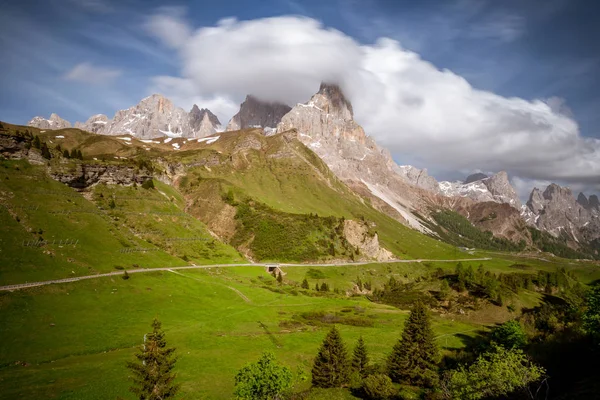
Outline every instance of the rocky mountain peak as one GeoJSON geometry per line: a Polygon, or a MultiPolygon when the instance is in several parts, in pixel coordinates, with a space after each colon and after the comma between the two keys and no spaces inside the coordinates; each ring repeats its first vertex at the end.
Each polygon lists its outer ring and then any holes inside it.
{"type": "Polygon", "coordinates": [[[42,129],[52,129],[50,130],[70,128],[72,123],[63,119],[53,112],[48,120],[44,118],[39,116],[34,117],[33,119],[28,122],[28,126],[36,127],[42,129]]]}
{"type": "Polygon", "coordinates": [[[593,208],[598,209],[600,210],[600,203],[597,195],[590,195],[588,200],[589,208],[593,208]]]}
{"type": "Polygon", "coordinates": [[[481,180],[488,178],[488,175],[481,173],[476,173],[468,176],[464,182],[466,184],[467,184],[481,180]]]}
{"type": "Polygon", "coordinates": [[[577,201],[582,207],[587,208],[589,207],[589,201],[587,197],[586,197],[584,193],[580,192],[577,198],[577,201]]]}
{"type": "Polygon", "coordinates": [[[252,95],[248,95],[241,105],[238,113],[234,115],[227,125],[226,131],[229,131],[257,127],[274,130],[281,121],[282,117],[290,111],[291,107],[281,103],[273,102],[266,102],[259,99],[252,95]]]}
{"type": "Polygon", "coordinates": [[[328,99],[330,104],[325,107],[327,113],[338,113],[343,115],[347,115],[347,119],[353,119],[353,111],[351,103],[347,99],[344,94],[341,88],[336,84],[322,82],[319,89],[318,93],[328,99]]]}
{"type": "Polygon", "coordinates": [[[98,114],[90,117],[85,123],[77,122],[75,123],[74,127],[80,129],[90,132],[95,133],[101,133],[105,128],[109,120],[107,116],[102,114],[98,114]]]}
{"type": "Polygon", "coordinates": [[[518,209],[521,209],[521,202],[516,192],[516,191],[510,183],[508,175],[505,171],[501,171],[484,180],[485,185],[494,198],[501,203],[506,203],[518,209]]]}
{"type": "Polygon", "coordinates": [[[209,136],[221,129],[221,124],[217,116],[213,114],[210,110],[204,108],[200,109],[196,104],[194,104],[189,114],[189,124],[191,129],[194,133],[194,137],[202,138],[203,137],[209,136]]]}
{"type": "Polygon", "coordinates": [[[552,182],[545,190],[543,194],[544,199],[551,200],[565,200],[570,201],[573,197],[572,192],[569,188],[565,187],[564,188],[552,182]]]}

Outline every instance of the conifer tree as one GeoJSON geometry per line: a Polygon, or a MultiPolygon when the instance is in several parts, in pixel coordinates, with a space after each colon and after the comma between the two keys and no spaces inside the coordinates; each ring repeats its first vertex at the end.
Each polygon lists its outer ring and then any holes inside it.
{"type": "Polygon", "coordinates": [[[324,292],[328,292],[329,291],[329,287],[327,283],[325,282],[324,282],[321,284],[320,291],[324,292]]]}
{"type": "Polygon", "coordinates": [[[41,143],[39,137],[36,135],[33,140],[33,142],[32,144],[34,148],[39,149],[40,149],[41,145],[41,143]]]}
{"type": "Polygon", "coordinates": [[[349,382],[349,367],[347,357],[347,351],[340,334],[335,325],[330,331],[325,338],[314,362],[312,370],[312,385],[316,387],[329,388],[336,387],[340,387],[349,382]]]}
{"type": "Polygon", "coordinates": [[[395,382],[400,382],[422,387],[432,387],[436,385],[438,381],[438,377],[437,364],[439,356],[438,351],[434,338],[429,317],[425,307],[421,302],[417,302],[411,311],[409,316],[405,324],[401,339],[398,341],[388,359],[388,369],[390,377],[395,382]]]}
{"type": "Polygon", "coordinates": [[[76,159],[78,158],[77,151],[76,149],[72,149],[71,151],[70,158],[76,159]]]}
{"type": "Polygon", "coordinates": [[[175,348],[167,348],[164,331],[162,331],[160,322],[155,318],[152,324],[153,331],[147,334],[143,345],[135,356],[138,362],[128,362],[127,367],[133,372],[133,385],[129,389],[141,400],[159,400],[173,398],[179,390],[179,385],[174,383],[176,376],[172,371],[174,367],[176,360],[173,355],[175,348]]]}
{"type": "Polygon", "coordinates": [[[315,290],[318,291],[320,290],[319,287],[318,281],[315,285],[315,290]]]}
{"type": "Polygon", "coordinates": [[[51,159],[51,154],[48,147],[46,143],[45,142],[41,144],[41,156],[47,159],[51,159]]]}
{"type": "Polygon", "coordinates": [[[70,158],[70,155],[68,150],[66,149],[64,149],[63,153],[63,157],[66,158],[70,158]]]}
{"type": "Polygon", "coordinates": [[[306,278],[304,278],[303,283],[302,281],[301,287],[304,289],[309,289],[309,284],[306,278]]]}
{"type": "Polygon", "coordinates": [[[366,368],[369,361],[368,355],[362,335],[358,340],[353,352],[352,366],[355,371],[358,372],[361,377],[364,378],[367,376],[367,372],[366,368]]]}

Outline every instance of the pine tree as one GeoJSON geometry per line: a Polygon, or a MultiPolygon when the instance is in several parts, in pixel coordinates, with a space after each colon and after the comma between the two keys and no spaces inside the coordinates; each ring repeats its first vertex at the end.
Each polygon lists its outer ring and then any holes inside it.
{"type": "Polygon", "coordinates": [[[81,150],[77,150],[77,157],[79,160],[83,160],[83,156],[81,150]]]}
{"type": "Polygon", "coordinates": [[[358,372],[361,377],[364,378],[367,376],[367,372],[366,368],[369,361],[368,355],[362,335],[358,340],[353,352],[352,366],[355,371],[358,372]]]}
{"type": "Polygon", "coordinates": [[[174,383],[176,376],[172,371],[176,360],[173,356],[175,348],[167,348],[164,331],[161,330],[161,323],[155,318],[152,324],[153,331],[147,334],[145,340],[144,344],[136,355],[138,362],[128,362],[127,366],[133,373],[133,385],[129,389],[141,400],[157,400],[173,398],[179,390],[179,385],[174,383]]]}
{"type": "Polygon", "coordinates": [[[63,157],[66,158],[70,158],[70,155],[68,150],[66,149],[64,149],[63,153],[63,157]]]}
{"type": "Polygon", "coordinates": [[[39,149],[40,149],[41,145],[41,143],[39,137],[36,135],[33,140],[33,142],[32,144],[34,148],[39,149]]]}
{"type": "Polygon", "coordinates": [[[77,151],[76,149],[72,149],[71,151],[70,158],[76,159],[78,158],[77,151]]]}
{"type": "Polygon", "coordinates": [[[44,141],[41,145],[41,149],[40,147],[42,157],[43,157],[47,159],[51,159],[51,154],[47,145],[44,141]]]}
{"type": "Polygon", "coordinates": [[[318,281],[315,285],[315,290],[318,291],[320,290],[319,287],[318,281]]]}
{"type": "Polygon", "coordinates": [[[324,282],[321,284],[320,291],[324,292],[328,292],[329,291],[329,287],[327,283],[324,282]]]}
{"type": "Polygon", "coordinates": [[[390,377],[395,382],[400,382],[422,387],[434,387],[438,381],[437,363],[439,358],[438,351],[434,338],[429,317],[426,308],[421,302],[417,302],[412,310],[405,324],[401,339],[397,343],[388,359],[388,368],[390,377]]]}
{"type": "Polygon", "coordinates": [[[346,349],[340,334],[335,325],[326,336],[314,362],[312,370],[312,386],[325,388],[340,387],[349,382],[349,368],[346,349]]]}
{"type": "Polygon", "coordinates": [[[306,278],[304,278],[303,283],[302,281],[301,287],[304,289],[309,289],[309,284],[306,278]]]}

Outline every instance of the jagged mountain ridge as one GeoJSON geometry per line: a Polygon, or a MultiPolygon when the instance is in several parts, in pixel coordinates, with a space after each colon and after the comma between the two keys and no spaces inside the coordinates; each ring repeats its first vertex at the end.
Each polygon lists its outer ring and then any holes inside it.
{"type": "Polygon", "coordinates": [[[263,128],[266,133],[273,133],[284,115],[290,111],[291,107],[281,103],[273,102],[264,102],[252,95],[247,95],[246,99],[241,103],[239,111],[231,119],[227,125],[226,131],[231,131],[250,128],[263,128]]]}
{"type": "Polygon", "coordinates": [[[46,119],[40,116],[37,116],[30,120],[27,125],[30,126],[42,129],[62,129],[71,127],[71,123],[61,118],[56,114],[52,113],[49,119],[46,119]]]}
{"type": "Polygon", "coordinates": [[[600,207],[597,196],[591,195],[589,199],[581,192],[576,200],[571,190],[553,183],[543,191],[537,188],[533,189],[527,202],[522,208],[521,214],[527,223],[556,237],[563,236],[576,242],[588,242],[600,238],[600,207]]]}
{"type": "MultiPolygon", "coordinates": [[[[117,111],[112,119],[102,114],[98,114],[91,117],[84,123],[76,122],[74,127],[94,133],[108,135],[117,135],[128,134],[141,139],[149,139],[163,136],[193,138],[203,138],[221,130],[221,125],[217,117],[209,109],[200,109],[195,104],[189,113],[182,108],[175,106],[170,100],[159,94],[154,94],[143,99],[136,105],[124,110],[117,111]]],[[[30,121],[28,125],[44,129],[60,129],[72,127],[69,122],[62,119],[53,113],[50,119],[46,120],[41,117],[36,117],[30,121]]]]}

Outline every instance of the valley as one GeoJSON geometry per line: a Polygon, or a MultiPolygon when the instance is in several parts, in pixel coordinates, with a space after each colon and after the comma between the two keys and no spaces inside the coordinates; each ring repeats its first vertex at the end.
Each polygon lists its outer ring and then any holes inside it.
{"type": "MultiPolygon", "coordinates": [[[[523,209],[506,173],[470,177],[466,183],[437,182],[423,171],[396,165],[387,151],[379,147],[353,119],[352,106],[337,86],[324,84],[308,103],[290,108],[248,97],[224,132],[210,110],[195,108],[188,114],[157,94],[145,99],[137,106],[118,112],[113,120],[97,115],[74,128],[57,117],[33,119],[30,127],[0,123],[0,398],[106,399],[127,398],[131,372],[127,366],[142,343],[154,318],[160,319],[170,346],[176,347],[176,369],[181,398],[221,399],[233,396],[236,372],[268,350],[295,374],[289,399],[362,399],[360,378],[336,388],[314,388],[309,377],[320,343],[330,329],[337,327],[349,350],[363,337],[374,375],[384,374],[389,354],[418,303],[428,308],[433,342],[439,351],[440,380],[448,384],[447,376],[462,362],[471,362],[502,324],[518,321],[531,339],[530,357],[546,364],[560,394],[573,394],[573,380],[559,378],[565,372],[541,356],[554,340],[588,340],[580,326],[587,289],[600,281],[596,230],[596,200],[579,198],[583,210],[576,221],[554,202],[553,192],[561,193],[560,204],[572,204],[570,192],[552,186],[538,203],[526,207],[541,216],[533,225],[521,216],[523,209]],[[546,211],[573,222],[571,237],[555,231],[546,211]],[[149,125],[141,122],[156,114],[160,116],[149,125]]],[[[402,383],[394,386],[403,399],[436,394],[433,389],[402,383]]],[[[582,376],[584,390],[594,382],[587,376],[582,376]]]]}

